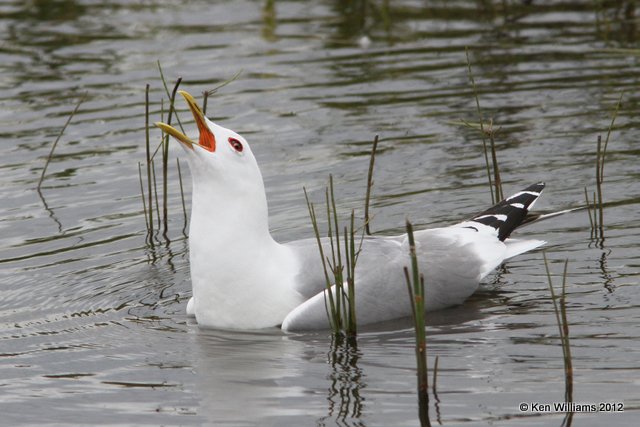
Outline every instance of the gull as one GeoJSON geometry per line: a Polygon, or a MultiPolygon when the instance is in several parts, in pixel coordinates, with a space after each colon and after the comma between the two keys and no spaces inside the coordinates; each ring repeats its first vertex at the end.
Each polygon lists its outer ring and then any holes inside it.
{"type": "MultiPolygon", "coordinates": [[[[168,124],[159,122],[155,125],[179,141],[185,152],[192,177],[192,202],[189,233],[189,254],[192,294],[187,306],[187,314],[195,317],[199,327],[245,330],[278,327],[286,331],[322,330],[331,327],[325,306],[328,293],[317,240],[313,238],[280,243],[271,237],[268,221],[268,207],[261,171],[248,143],[242,136],[209,120],[189,93],[179,90],[194,117],[199,133],[197,142],[168,124]]],[[[506,260],[537,248],[547,242],[540,240],[519,240],[510,238],[512,231],[522,224],[546,185],[542,182],[531,185],[467,220],[450,226],[415,231],[415,242],[419,268],[425,275],[426,312],[461,304],[476,291],[481,280],[506,260]]],[[[404,280],[404,266],[410,265],[408,235],[363,237],[355,272],[355,297],[358,326],[411,316],[411,306],[404,280]]],[[[320,244],[329,245],[328,237],[320,244]]]]}

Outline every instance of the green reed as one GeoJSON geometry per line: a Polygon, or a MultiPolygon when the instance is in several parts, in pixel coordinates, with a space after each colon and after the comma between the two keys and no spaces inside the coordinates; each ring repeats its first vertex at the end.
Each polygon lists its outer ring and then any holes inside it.
{"type": "Polygon", "coordinates": [[[371,193],[373,185],[373,174],[375,163],[375,157],[379,138],[376,134],[373,141],[369,164],[367,179],[367,185],[365,198],[364,213],[364,217],[365,231],[367,235],[371,235],[370,225],[371,219],[369,213],[370,201],[371,193]]]}
{"type": "MultiPolygon", "coordinates": [[[[149,95],[150,87],[148,83],[145,88],[145,144],[147,189],[146,200],[143,206],[147,231],[147,241],[150,246],[154,246],[154,209],[158,221],[157,230],[163,229],[162,234],[166,241],[169,228],[168,190],[169,160],[169,135],[162,135],[159,144],[152,153],[151,147],[150,128],[150,106],[149,95]],[[155,157],[158,152],[162,152],[162,159],[161,192],[158,192],[158,183],[156,177],[155,157]],[[159,213],[162,205],[162,215],[159,213]]],[[[178,88],[183,78],[178,78],[169,96],[169,110],[167,114],[167,123],[171,123],[175,109],[173,105],[178,88]]],[[[184,201],[184,189],[182,183],[182,173],[178,162],[178,174],[180,181],[180,193],[185,221],[184,233],[186,229],[186,207],[184,201]]],[[[158,66],[163,86],[167,89],[166,82],[159,61],[158,66]]],[[[164,121],[164,99],[160,100],[161,121],[164,121]]],[[[176,113],[176,120],[181,124],[176,113]]],[[[142,171],[139,176],[142,182],[142,171]]],[[[143,188],[140,192],[145,196],[143,188]]]]}
{"type": "Polygon", "coordinates": [[[331,254],[326,254],[319,229],[317,216],[314,204],[310,201],[305,187],[304,191],[305,197],[314,232],[318,246],[326,283],[325,304],[331,327],[335,335],[343,334],[349,337],[355,337],[357,333],[355,283],[356,264],[360,253],[364,236],[364,231],[357,246],[356,242],[355,211],[351,211],[349,225],[343,227],[342,237],[334,193],[333,176],[329,175],[329,187],[325,189],[325,197],[327,221],[327,238],[331,254]]]}
{"type": "Polygon", "coordinates": [[[68,117],[65,123],[61,129],[57,137],[54,141],[41,173],[36,189],[40,194],[43,180],[44,180],[46,172],[51,161],[53,157],[54,152],[59,142],[68,126],[80,107],[87,97],[88,93],[86,91],[78,101],[75,107],[68,117]]]}
{"type": "MultiPolygon", "coordinates": [[[[563,355],[565,382],[565,402],[573,402],[573,367],[570,342],[570,334],[566,311],[566,289],[568,260],[565,260],[564,265],[562,280],[561,292],[559,296],[555,292],[550,270],[545,250],[543,255],[548,283],[559,333],[563,355]]],[[[562,425],[568,427],[571,425],[573,413],[569,411],[566,415],[562,425]]]]}
{"type": "Polygon", "coordinates": [[[140,162],[138,162],[139,181],[144,214],[146,227],[148,231],[150,229],[149,220],[147,216],[147,209],[144,190],[142,174],[142,169],[141,171],[142,166],[140,162]]]}
{"type": "Polygon", "coordinates": [[[182,230],[183,234],[187,235],[186,234],[186,230],[188,222],[187,210],[186,207],[184,195],[183,180],[182,176],[180,163],[179,158],[176,158],[177,167],[181,197],[181,201],[183,212],[184,225],[182,230]]]}
{"type": "MultiPolygon", "coordinates": [[[[479,126],[483,144],[483,151],[489,188],[491,192],[492,202],[495,204],[503,199],[503,192],[495,141],[495,135],[499,132],[500,128],[494,130],[493,121],[489,120],[488,127],[485,127],[484,120],[484,116],[480,105],[478,91],[474,76],[472,70],[468,47],[465,47],[465,51],[467,63],[468,74],[474,93],[475,102],[479,120],[479,126]],[[487,143],[487,136],[489,139],[489,147],[487,143]],[[489,152],[491,156],[491,161],[489,158],[489,152]]],[[[468,126],[472,127],[469,123],[463,122],[468,126]]]]}
{"type": "Polygon", "coordinates": [[[356,244],[355,211],[351,211],[348,226],[342,227],[342,236],[339,222],[332,175],[329,176],[329,185],[325,190],[325,195],[327,226],[327,239],[331,255],[325,254],[326,248],[323,244],[319,228],[315,205],[310,201],[305,187],[304,192],[310,218],[318,246],[326,284],[325,303],[328,318],[334,335],[344,335],[348,337],[355,337],[357,333],[355,282],[356,266],[359,254],[362,248],[365,233],[371,235],[369,210],[373,181],[373,174],[377,147],[379,139],[377,134],[373,141],[368,170],[364,212],[364,225],[358,244],[356,244]]]}
{"type": "MultiPolygon", "coordinates": [[[[169,150],[169,135],[165,135],[163,139],[162,162],[162,168],[163,200],[163,235],[166,239],[168,231],[168,172],[169,150]]],[[[172,115],[175,109],[174,104],[177,91],[182,79],[180,76],[175,84],[170,97],[170,104],[167,116],[167,124],[171,125],[172,115]]]]}
{"type": "MultiPolygon", "coordinates": [[[[145,209],[145,216],[147,227],[148,242],[153,246],[153,214],[152,201],[153,197],[151,189],[152,187],[152,178],[151,169],[152,165],[151,160],[150,143],[149,110],[149,104],[150,106],[149,97],[150,85],[146,83],[145,92],[145,140],[147,181],[148,197],[148,203],[149,209],[147,213],[145,203],[142,204],[145,209]],[[148,220],[147,218],[147,214],[148,212],[148,220]]],[[[141,187],[141,191],[143,195],[143,201],[144,203],[144,192],[142,186],[142,178],[140,168],[139,168],[141,187]]]]}
{"type": "Polygon", "coordinates": [[[218,90],[226,86],[234,81],[239,78],[239,77],[243,71],[241,68],[234,76],[224,81],[219,85],[209,90],[203,92],[203,106],[202,110],[204,115],[206,116],[207,110],[208,99],[211,95],[215,94],[218,90]]]}
{"type": "Polygon", "coordinates": [[[154,160],[151,160],[151,166],[153,185],[153,191],[155,200],[155,204],[157,224],[157,229],[159,230],[161,226],[161,220],[159,204],[158,189],[156,175],[156,169],[154,160]]]}
{"type": "Polygon", "coordinates": [[[407,219],[406,226],[409,243],[411,266],[411,274],[408,267],[404,266],[404,272],[407,288],[409,293],[415,332],[416,343],[417,385],[419,408],[419,418],[422,426],[430,426],[428,411],[429,400],[428,391],[427,343],[426,339],[425,310],[425,293],[424,276],[419,270],[413,229],[412,225],[407,219]]]}
{"type": "Polygon", "coordinates": [[[622,101],[624,93],[621,93],[613,112],[604,143],[603,143],[600,134],[597,138],[596,151],[595,173],[596,189],[593,194],[592,203],[589,198],[587,188],[584,188],[585,194],[585,199],[591,227],[591,237],[602,242],[604,239],[604,201],[602,187],[604,180],[605,162],[607,149],[609,144],[611,135],[622,101]]]}

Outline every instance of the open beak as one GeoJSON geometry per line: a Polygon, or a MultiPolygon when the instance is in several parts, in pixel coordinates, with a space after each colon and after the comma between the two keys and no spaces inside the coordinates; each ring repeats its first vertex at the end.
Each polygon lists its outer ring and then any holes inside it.
{"type": "Polygon", "coordinates": [[[185,99],[193,115],[199,131],[199,142],[196,143],[172,126],[162,122],[157,122],[154,124],[166,133],[172,136],[189,148],[193,149],[194,144],[199,145],[203,148],[211,152],[215,152],[216,148],[216,142],[214,134],[211,131],[206,123],[204,114],[202,112],[195,99],[186,91],[178,91],[185,99]]]}

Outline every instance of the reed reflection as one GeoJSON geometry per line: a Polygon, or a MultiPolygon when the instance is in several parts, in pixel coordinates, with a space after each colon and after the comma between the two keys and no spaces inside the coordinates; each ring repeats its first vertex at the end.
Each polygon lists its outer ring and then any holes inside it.
{"type": "Polygon", "coordinates": [[[318,425],[325,425],[324,421],[328,419],[334,420],[339,425],[366,426],[361,418],[364,407],[364,399],[360,391],[366,387],[364,380],[366,377],[362,369],[358,366],[358,362],[362,355],[358,347],[356,338],[337,334],[332,337],[328,358],[328,362],[331,368],[328,378],[330,382],[327,398],[328,404],[328,415],[318,420],[318,425]]]}

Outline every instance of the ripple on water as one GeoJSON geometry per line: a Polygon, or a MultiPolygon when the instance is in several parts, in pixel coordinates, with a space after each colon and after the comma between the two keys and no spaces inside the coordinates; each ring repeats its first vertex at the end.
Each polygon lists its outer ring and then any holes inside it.
{"type": "MultiPolygon", "coordinates": [[[[625,92],[608,150],[605,178],[605,241],[594,240],[584,210],[525,228],[517,235],[548,240],[547,255],[557,285],[564,260],[569,258],[568,304],[577,397],[582,401],[623,400],[625,414],[581,415],[584,423],[601,424],[603,420],[631,426],[640,403],[631,391],[636,384],[639,248],[637,141],[637,34],[632,1],[598,5],[561,2],[313,2],[160,2],[144,3],[68,1],[53,2],[9,2],[0,6],[0,87],[2,151],[0,197],[0,385],[5,391],[0,405],[4,422],[12,425],[50,423],[144,425],[178,424],[285,425],[414,425],[416,418],[413,336],[407,319],[361,331],[357,348],[333,341],[325,334],[284,335],[278,331],[239,332],[199,330],[183,313],[190,291],[187,243],[174,159],[181,151],[170,145],[169,242],[157,235],[153,249],[146,244],[136,163],[144,158],[144,87],[150,83],[151,120],[156,121],[168,109],[156,62],[160,61],[169,84],[182,75],[184,88],[197,95],[242,71],[240,78],[209,99],[208,112],[213,119],[246,135],[260,163],[270,201],[271,225],[280,240],[308,237],[311,232],[301,186],[306,186],[313,200],[322,200],[328,173],[333,173],[343,211],[363,205],[370,142],[380,134],[372,203],[374,231],[401,232],[406,218],[424,226],[440,226],[472,215],[490,203],[478,129],[478,115],[464,53],[467,45],[484,119],[493,119],[505,193],[544,179],[549,184],[536,208],[552,210],[583,205],[585,185],[593,193],[596,136],[605,136],[621,92],[625,92]],[[84,92],[88,97],[60,140],[39,194],[35,189],[54,138],[84,92]],[[365,48],[357,42],[365,35],[372,42],[365,48]]],[[[519,402],[563,400],[562,356],[540,253],[515,258],[491,276],[465,305],[428,316],[429,354],[439,356],[438,395],[431,407],[432,421],[465,425],[508,424],[546,425],[561,421],[560,415],[524,416],[516,409],[519,402]]],[[[183,103],[176,108],[189,136],[196,132],[183,103]]],[[[190,202],[190,179],[184,166],[187,206],[190,202]]],[[[151,129],[152,148],[158,147],[159,133],[151,129]]]]}

